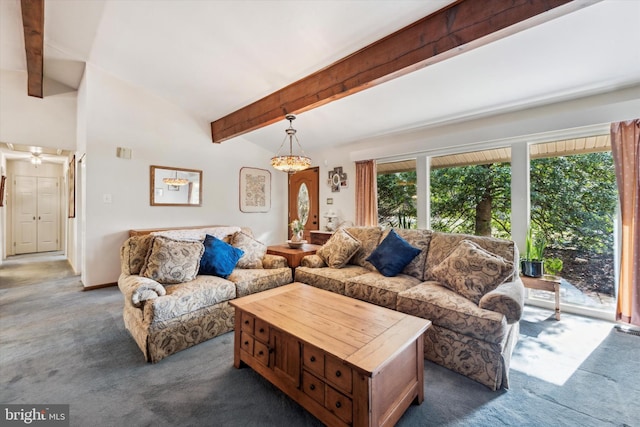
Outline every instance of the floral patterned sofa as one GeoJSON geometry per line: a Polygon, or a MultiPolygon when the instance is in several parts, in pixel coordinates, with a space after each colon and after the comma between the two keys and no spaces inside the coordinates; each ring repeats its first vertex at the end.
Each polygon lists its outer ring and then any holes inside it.
{"type": "Polygon", "coordinates": [[[234,326],[234,310],[228,302],[232,299],[291,283],[292,273],[284,257],[266,254],[266,246],[254,239],[249,228],[213,226],[209,227],[137,232],[123,243],[120,252],[122,270],[117,284],[124,296],[123,316],[125,325],[142,351],[147,361],[155,363],[172,354],[232,330],[234,326]],[[214,275],[199,274],[200,262],[204,254],[207,235],[212,236],[237,248],[241,248],[244,253],[231,273],[225,278],[214,275]]]}
{"type": "Polygon", "coordinates": [[[433,325],[425,333],[424,349],[425,358],[477,381],[494,390],[508,387],[508,375],[511,354],[517,341],[524,302],[524,287],[518,275],[517,267],[519,254],[514,242],[495,238],[460,234],[451,234],[415,229],[407,230],[403,229],[383,230],[378,227],[353,227],[338,230],[316,254],[305,257],[294,273],[297,281],[413,315],[431,320],[433,325]],[[394,248],[385,252],[381,250],[389,234],[413,248],[409,256],[410,262],[395,267],[394,274],[383,275],[379,270],[384,271],[397,260],[396,254],[404,251],[394,248]]]}

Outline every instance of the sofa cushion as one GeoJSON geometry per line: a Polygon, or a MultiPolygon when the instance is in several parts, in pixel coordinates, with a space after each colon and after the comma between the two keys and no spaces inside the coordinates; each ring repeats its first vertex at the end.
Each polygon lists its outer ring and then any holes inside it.
{"type": "Polygon", "coordinates": [[[181,283],[193,280],[196,277],[199,267],[200,260],[204,252],[204,245],[199,241],[191,241],[175,240],[161,236],[154,236],[144,265],[140,273],[141,276],[150,278],[162,284],[170,284],[181,283]]]}
{"type": "Polygon", "coordinates": [[[485,250],[473,242],[466,240],[462,240],[448,257],[432,270],[433,277],[442,284],[477,304],[484,295],[497,287],[513,274],[514,264],[485,250]]]}
{"type": "Polygon", "coordinates": [[[400,273],[417,255],[422,251],[410,245],[393,230],[391,230],[377,248],[365,259],[373,264],[380,273],[387,277],[393,277],[400,273]]]}
{"type": "Polygon", "coordinates": [[[396,310],[397,294],[418,285],[421,281],[411,276],[401,274],[394,277],[386,277],[377,272],[369,272],[369,273],[346,280],[344,295],[365,301],[381,306],[396,310]]]}
{"type": "MultiPolygon", "coordinates": [[[[402,271],[402,273],[424,280],[425,270],[425,265],[432,235],[432,231],[424,229],[410,229],[394,228],[393,230],[408,243],[412,246],[421,250],[421,253],[416,256],[402,271]]],[[[382,236],[383,239],[391,231],[386,229],[382,236]]]]}
{"type": "Polygon", "coordinates": [[[348,279],[365,274],[370,273],[370,271],[364,267],[352,265],[346,265],[345,267],[338,269],[326,267],[317,268],[301,266],[296,268],[295,273],[295,280],[307,284],[323,289],[344,295],[345,293],[345,284],[348,279]]]}
{"type": "Polygon", "coordinates": [[[227,278],[231,273],[244,253],[242,250],[234,247],[216,237],[210,235],[206,235],[204,246],[205,250],[201,260],[198,274],[211,275],[227,278]]]}
{"type": "Polygon", "coordinates": [[[357,252],[361,245],[360,241],[358,240],[343,229],[338,229],[331,237],[316,253],[317,255],[321,257],[328,266],[332,268],[340,268],[346,265],[353,255],[357,252]]]}
{"type": "Polygon", "coordinates": [[[369,226],[367,227],[349,227],[344,229],[360,243],[360,247],[349,261],[350,264],[356,265],[364,267],[372,271],[376,270],[373,264],[366,260],[379,244],[382,233],[382,228],[375,226],[369,226]]]}
{"type": "Polygon", "coordinates": [[[121,248],[120,257],[121,255],[121,273],[129,275],[138,275],[145,263],[150,244],[153,238],[151,235],[143,235],[141,236],[133,236],[127,239],[121,248]]]}
{"type": "Polygon", "coordinates": [[[205,309],[215,304],[236,298],[236,288],[233,282],[227,280],[217,276],[201,275],[195,279],[185,283],[165,286],[167,294],[148,301],[144,306],[144,319],[150,323],[154,324],[160,322],[164,322],[201,309],[205,309]]]}
{"type": "Polygon", "coordinates": [[[292,282],[292,270],[288,267],[283,268],[271,269],[244,269],[236,268],[227,279],[235,283],[237,297],[241,297],[287,284],[292,282]]]}
{"type": "Polygon", "coordinates": [[[182,229],[166,230],[153,232],[150,234],[157,236],[162,236],[171,238],[175,240],[196,240],[203,241],[206,235],[208,234],[218,238],[228,243],[231,235],[241,230],[241,228],[237,226],[218,226],[214,227],[190,228],[182,229]]]}
{"type": "MultiPolygon", "coordinates": [[[[468,240],[475,243],[484,249],[503,258],[508,261],[513,262],[517,259],[517,249],[513,241],[485,236],[477,236],[466,234],[433,232],[430,243],[425,268],[425,275],[424,280],[435,280],[431,271],[439,264],[455,249],[460,241],[464,240],[468,240]]],[[[514,273],[513,281],[518,277],[514,273]]]]}
{"type": "Polygon", "coordinates": [[[506,336],[509,326],[503,314],[480,308],[473,302],[436,282],[424,282],[398,294],[396,309],[401,312],[423,318],[431,320],[434,325],[440,326],[461,334],[471,336],[477,339],[491,343],[500,344],[506,336]]]}
{"type": "Polygon", "coordinates": [[[236,232],[231,239],[231,245],[244,251],[244,255],[240,259],[237,266],[239,268],[243,268],[250,269],[255,268],[262,269],[263,267],[262,261],[267,251],[267,246],[261,242],[255,239],[251,236],[243,232],[236,232]]]}

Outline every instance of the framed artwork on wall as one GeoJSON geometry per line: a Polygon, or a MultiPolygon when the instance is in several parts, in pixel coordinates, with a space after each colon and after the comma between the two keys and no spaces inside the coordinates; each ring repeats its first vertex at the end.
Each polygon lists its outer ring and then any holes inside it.
{"type": "Polygon", "coordinates": [[[73,155],[69,163],[68,174],[68,189],[69,193],[68,198],[68,218],[75,218],[75,180],[76,170],[75,155],[73,155]]]}
{"type": "Polygon", "coordinates": [[[327,182],[330,187],[332,192],[340,192],[340,188],[344,189],[348,188],[348,178],[346,173],[344,172],[342,167],[335,167],[334,169],[328,172],[328,182],[327,182]]]}
{"type": "Polygon", "coordinates": [[[0,207],[4,206],[4,200],[5,186],[6,176],[2,175],[0,178],[0,207]]]}
{"type": "Polygon", "coordinates": [[[261,212],[269,212],[271,205],[271,174],[268,170],[246,167],[240,168],[239,193],[239,199],[240,211],[252,213],[261,212]]]}

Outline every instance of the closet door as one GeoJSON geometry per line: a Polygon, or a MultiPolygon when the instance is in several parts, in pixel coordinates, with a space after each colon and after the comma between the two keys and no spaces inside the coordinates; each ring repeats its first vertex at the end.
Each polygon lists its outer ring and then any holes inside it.
{"type": "Polygon", "coordinates": [[[14,213],[15,223],[14,231],[15,241],[15,254],[33,253],[37,251],[37,178],[33,177],[17,176],[15,183],[15,198],[14,213]]]}
{"type": "Polygon", "coordinates": [[[15,254],[21,254],[50,251],[59,250],[59,215],[60,199],[58,178],[52,177],[39,177],[17,176],[15,183],[14,227],[15,245],[15,254]]]}
{"type": "Polygon", "coordinates": [[[54,251],[59,249],[58,241],[59,217],[59,194],[58,179],[51,177],[39,177],[37,180],[37,214],[37,252],[54,251]]]}

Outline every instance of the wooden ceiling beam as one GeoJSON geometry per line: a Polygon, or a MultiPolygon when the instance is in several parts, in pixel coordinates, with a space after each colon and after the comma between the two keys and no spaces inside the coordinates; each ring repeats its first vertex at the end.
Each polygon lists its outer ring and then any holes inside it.
{"type": "Polygon", "coordinates": [[[26,56],[28,79],[28,95],[36,97],[43,98],[43,61],[44,39],[44,0],[21,0],[22,17],[24,33],[26,56]]]}
{"type": "Polygon", "coordinates": [[[473,47],[480,46],[582,7],[586,3],[572,0],[460,0],[338,61],[333,64],[211,123],[212,139],[217,143],[268,125],[284,119],[286,114],[298,114],[454,56],[473,47]],[[562,12],[545,13],[571,2],[573,7],[562,8],[562,12]],[[516,25],[537,16],[539,18],[517,26],[516,25]],[[472,46],[464,46],[473,42],[472,46]]]}

